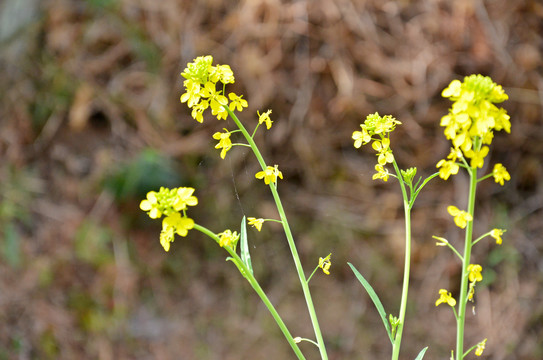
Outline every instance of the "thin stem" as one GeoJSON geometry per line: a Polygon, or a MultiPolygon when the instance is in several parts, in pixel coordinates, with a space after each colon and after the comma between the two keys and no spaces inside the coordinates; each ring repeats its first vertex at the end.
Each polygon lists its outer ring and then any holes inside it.
{"type": "MultiPolygon", "coordinates": [[[[270,183],[269,186],[277,208],[280,217],[293,259],[295,266],[302,288],[308,310],[315,334],[322,360],[327,360],[328,356],[326,350],[324,341],[312,299],[311,294],[297,250],[289,224],[280,198],[275,183],[270,183]]],[[[230,116],[241,131],[252,149],[257,159],[263,170],[265,170],[267,166],[254,140],[234,113],[225,107],[230,116]]]]}
{"type": "MultiPolygon", "coordinates": [[[[283,333],[286,339],[299,359],[305,360],[304,356],[279,314],[261,287],[256,279],[252,274],[235,251],[229,247],[224,247],[229,253],[234,260],[236,264],[243,272],[244,277],[246,278],[268,309],[274,319],[283,333]]],[[[213,239],[218,243],[220,238],[214,233],[208,229],[198,224],[194,224],[194,229],[199,231],[213,239]]]]}
{"type": "Polygon", "coordinates": [[[457,330],[456,349],[456,360],[462,360],[464,356],[463,344],[464,338],[464,328],[465,322],[468,291],[468,271],[467,269],[470,263],[471,251],[472,247],[473,221],[474,216],[475,200],[477,181],[477,168],[473,167],[469,169],[470,183],[467,212],[472,216],[472,220],[467,222],[467,225],[465,235],[465,245],[462,268],[462,272],[460,294],[458,305],[457,330]]]}
{"type": "Polygon", "coordinates": [[[403,281],[401,302],[399,316],[399,322],[396,334],[394,338],[392,358],[393,360],[397,360],[399,356],[403,331],[405,323],[405,317],[407,305],[410,271],[411,238],[411,224],[410,215],[411,207],[404,184],[403,178],[395,160],[394,159],[393,165],[399,181],[404,201],[405,227],[405,250],[404,273],[403,281]]]}

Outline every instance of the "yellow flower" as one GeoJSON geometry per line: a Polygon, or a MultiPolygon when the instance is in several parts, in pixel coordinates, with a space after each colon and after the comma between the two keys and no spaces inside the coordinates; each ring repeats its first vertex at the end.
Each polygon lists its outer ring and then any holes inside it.
{"type": "Polygon", "coordinates": [[[150,218],[155,219],[159,218],[162,216],[162,212],[160,211],[157,197],[157,193],[153,191],[151,191],[147,193],[146,199],[142,200],[140,203],[140,209],[144,211],[148,211],[148,214],[150,218]]]}
{"type": "Polygon", "coordinates": [[[187,64],[187,66],[181,74],[185,79],[195,81],[201,84],[205,84],[208,80],[209,73],[212,68],[213,57],[209,55],[207,56],[200,56],[193,60],[193,62],[187,64]]]}
{"type": "Polygon", "coordinates": [[[454,221],[457,226],[463,229],[466,227],[468,221],[471,221],[473,218],[470,214],[465,211],[459,210],[457,207],[453,206],[449,206],[448,205],[447,210],[450,215],[454,217],[454,221]]]}
{"type": "Polygon", "coordinates": [[[390,139],[388,138],[384,138],[381,140],[375,140],[372,144],[372,148],[378,152],[378,164],[383,165],[387,164],[388,163],[392,163],[394,159],[392,152],[390,148],[390,139]]]}
{"type": "Polygon", "coordinates": [[[495,182],[498,183],[503,186],[504,185],[504,181],[509,181],[511,178],[505,167],[500,163],[496,163],[494,167],[492,172],[495,182]]]}
{"type": "Polygon", "coordinates": [[[483,278],[481,273],[482,269],[481,265],[475,264],[470,264],[467,269],[468,273],[468,277],[470,282],[478,282],[482,281],[483,278]]]}
{"type": "Polygon", "coordinates": [[[260,233],[263,224],[265,220],[261,218],[259,218],[249,217],[248,219],[247,217],[248,223],[249,225],[254,226],[260,233]]]}
{"type": "Polygon", "coordinates": [[[456,305],[456,301],[451,295],[451,293],[444,289],[441,289],[439,290],[440,298],[436,301],[435,306],[441,305],[439,304],[443,303],[447,303],[449,306],[453,307],[456,305]]]}
{"type": "Polygon", "coordinates": [[[372,180],[379,179],[381,179],[386,182],[388,179],[390,174],[388,171],[388,169],[385,169],[382,165],[378,164],[375,165],[375,169],[377,172],[372,176],[372,180]]]}
{"type": "Polygon", "coordinates": [[[273,167],[269,166],[268,165],[266,169],[255,174],[256,179],[264,179],[265,184],[267,185],[270,183],[275,183],[277,182],[277,178],[283,179],[283,177],[282,172],[278,170],[278,164],[273,167]]]}
{"type": "Polygon", "coordinates": [[[257,110],[257,114],[259,117],[259,124],[265,123],[268,130],[271,128],[273,121],[271,120],[269,115],[272,113],[272,110],[267,110],[267,111],[261,114],[257,110]]]}
{"type": "Polygon", "coordinates": [[[459,170],[459,166],[456,162],[457,158],[461,157],[463,156],[461,151],[457,149],[452,148],[447,158],[448,160],[443,159],[438,162],[436,166],[439,170],[439,175],[442,179],[446,180],[452,175],[456,175],[459,170]]]}
{"type": "Polygon", "coordinates": [[[381,137],[383,137],[394,130],[396,125],[402,123],[390,115],[386,115],[381,117],[377,111],[376,113],[368,115],[364,123],[367,131],[370,135],[381,134],[381,137]]]}
{"type": "Polygon", "coordinates": [[[147,198],[141,201],[140,207],[143,211],[147,211],[149,216],[153,219],[160,218],[163,214],[167,216],[179,211],[184,210],[189,206],[193,206],[197,205],[198,201],[196,197],[192,195],[195,190],[194,188],[184,187],[169,189],[161,186],[159,192],[151,191],[147,194],[147,198]]]}
{"type": "Polygon", "coordinates": [[[450,176],[451,175],[455,175],[458,173],[459,169],[459,165],[455,162],[442,159],[437,163],[436,167],[439,168],[439,175],[442,179],[447,180],[450,176]]]}
{"type": "Polygon", "coordinates": [[[475,282],[473,282],[469,283],[468,299],[469,301],[473,301],[474,294],[475,290],[475,282]]]}
{"type": "Polygon", "coordinates": [[[219,121],[222,117],[222,115],[225,111],[223,107],[228,104],[228,100],[225,96],[220,93],[223,91],[216,91],[216,87],[215,83],[207,82],[204,87],[202,91],[204,96],[210,99],[210,105],[212,112],[214,116],[218,115],[219,121]]]}
{"type": "Polygon", "coordinates": [[[352,135],[352,139],[356,141],[354,141],[354,146],[355,148],[359,148],[363,145],[367,144],[371,141],[371,137],[367,131],[365,126],[366,125],[362,124],[360,125],[362,131],[354,131],[352,135]]]}
{"type": "Polygon", "coordinates": [[[476,151],[470,150],[466,152],[465,153],[466,157],[471,159],[470,164],[471,167],[476,168],[482,168],[483,164],[484,164],[484,159],[488,153],[489,152],[489,148],[487,146],[483,146],[480,150],[481,151],[476,151]]]}
{"type": "Polygon", "coordinates": [[[319,263],[318,267],[320,267],[325,274],[328,275],[330,274],[329,270],[331,266],[331,262],[330,260],[331,254],[330,254],[324,258],[320,257],[319,259],[319,263]]]}
{"type": "Polygon", "coordinates": [[[222,150],[220,156],[223,160],[224,159],[227,152],[232,148],[232,144],[230,138],[231,133],[226,129],[224,129],[225,131],[224,133],[218,132],[216,132],[213,136],[214,139],[219,140],[219,143],[214,147],[217,149],[222,148],[222,150]]]}
{"type": "Polygon", "coordinates": [[[174,229],[171,227],[163,227],[163,228],[160,234],[160,242],[166,252],[168,252],[170,248],[170,243],[174,241],[174,229]]]}
{"type": "Polygon", "coordinates": [[[170,243],[174,241],[174,232],[183,237],[188,234],[188,230],[192,229],[194,226],[194,220],[187,217],[183,217],[177,212],[171,215],[164,218],[162,225],[162,230],[160,236],[160,241],[165,251],[169,251],[170,243]]]}
{"type": "Polygon", "coordinates": [[[461,85],[462,83],[458,80],[453,80],[449,85],[449,86],[442,91],[442,96],[446,98],[450,97],[452,96],[457,97],[460,95],[461,91],[461,85]]]}
{"type": "Polygon", "coordinates": [[[237,242],[239,239],[239,235],[235,230],[232,234],[231,230],[225,230],[225,231],[217,235],[220,237],[219,244],[221,247],[227,246],[233,248],[236,246],[237,242]]]}
{"type": "Polygon", "coordinates": [[[209,80],[215,83],[219,81],[223,83],[223,84],[234,83],[235,81],[233,72],[230,67],[229,65],[218,65],[214,67],[212,66],[210,67],[209,76],[209,80]]]}
{"type": "Polygon", "coordinates": [[[197,104],[192,107],[192,109],[191,116],[196,120],[201,123],[203,122],[203,113],[209,106],[209,102],[206,100],[202,100],[197,104]]]}
{"type": "Polygon", "coordinates": [[[229,93],[228,97],[230,98],[231,102],[229,105],[229,108],[232,112],[235,109],[240,112],[242,111],[244,107],[248,107],[248,103],[245,99],[241,99],[243,95],[239,96],[234,93],[229,93]]]}
{"type": "Polygon", "coordinates": [[[199,101],[201,96],[200,92],[201,88],[200,87],[200,83],[190,79],[184,81],[184,87],[186,88],[186,92],[181,95],[180,99],[181,103],[187,102],[188,107],[191,108],[196,105],[197,105],[199,101]]]}
{"type": "Polygon", "coordinates": [[[486,343],[487,339],[484,339],[482,342],[478,343],[476,348],[475,350],[475,354],[476,356],[480,356],[482,355],[485,348],[486,343]]]}
{"type": "Polygon", "coordinates": [[[174,189],[176,192],[175,204],[174,202],[174,208],[176,211],[185,210],[189,206],[194,206],[198,204],[198,201],[196,197],[192,195],[196,189],[189,187],[181,187],[174,189]]]}
{"type": "Polygon", "coordinates": [[[507,113],[503,108],[499,108],[493,104],[502,102],[508,98],[502,87],[493,82],[491,78],[480,75],[472,75],[464,78],[463,82],[454,79],[447,88],[443,90],[442,95],[454,102],[449,110],[448,114],[442,117],[440,125],[445,127],[444,133],[447,139],[451,140],[455,149],[461,149],[467,158],[471,159],[471,167],[479,168],[483,166],[484,160],[489,150],[485,147],[473,151],[474,144],[491,144],[493,137],[493,131],[504,130],[509,133],[511,125],[507,113]]]}
{"type": "Polygon", "coordinates": [[[494,229],[490,232],[490,236],[494,238],[496,240],[496,244],[500,245],[502,244],[502,240],[501,236],[507,231],[503,229],[494,229]]]}

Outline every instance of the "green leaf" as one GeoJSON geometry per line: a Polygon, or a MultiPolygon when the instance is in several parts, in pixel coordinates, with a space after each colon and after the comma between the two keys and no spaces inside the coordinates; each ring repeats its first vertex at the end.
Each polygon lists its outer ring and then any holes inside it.
{"type": "Polygon", "coordinates": [[[424,347],[426,348],[422,349],[418,355],[415,360],[422,360],[426,351],[427,351],[428,347],[424,347]]]}
{"type": "Polygon", "coordinates": [[[378,296],[372,287],[367,281],[354,266],[350,263],[348,263],[357,278],[361,283],[369,295],[377,309],[381,317],[390,340],[393,345],[394,341],[392,337],[390,326],[388,322],[386,317],[386,313],[382,304],[378,296]]]}
{"type": "Polygon", "coordinates": [[[241,258],[243,262],[247,267],[252,275],[253,275],[253,270],[251,262],[247,237],[246,224],[246,218],[244,215],[241,224],[240,235],[241,245],[240,243],[241,258]]]}

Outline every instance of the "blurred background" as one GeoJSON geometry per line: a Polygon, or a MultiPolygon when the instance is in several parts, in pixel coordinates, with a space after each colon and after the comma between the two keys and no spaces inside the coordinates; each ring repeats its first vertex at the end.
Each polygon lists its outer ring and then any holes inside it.
{"type": "MultiPolygon", "coordinates": [[[[398,182],[371,181],[376,158],[371,148],[354,149],[351,135],[369,113],[391,114],[403,123],[392,135],[392,146],[401,168],[416,166],[420,175],[429,176],[450,148],[438,123],[451,104],[439,94],[453,80],[475,73],[491,76],[510,96],[503,105],[511,116],[512,134],[496,133],[484,170],[488,172],[496,161],[505,164],[513,178],[502,187],[489,180],[481,183],[477,193],[475,236],[495,227],[507,229],[502,247],[486,239],[475,248],[473,261],[484,266],[484,277],[467,320],[466,345],[489,338],[483,359],[543,359],[543,183],[543,4],[538,0],[423,0],[419,1],[345,0],[282,1],[278,0],[221,1],[217,0],[3,0],[0,7],[0,359],[290,359],[294,356],[268,312],[233,265],[225,260],[226,252],[196,231],[176,240],[167,254],[159,244],[160,221],[151,221],[137,206],[148,191],[164,186],[195,186],[200,205],[190,209],[190,217],[213,230],[238,229],[242,216],[277,217],[269,190],[253,179],[259,165],[245,148],[235,147],[222,162],[211,135],[224,127],[233,128],[231,120],[219,123],[209,116],[202,125],[193,120],[186,105],[178,102],[183,89],[180,73],[196,56],[212,54],[216,63],[231,65],[237,82],[229,88],[250,101],[241,118],[250,130],[257,124],[256,112],[272,109],[273,129],[258,133],[257,140],[269,164],[279,164],[285,178],[279,188],[307,274],[317,265],[318,258],[332,252],[332,275],[315,274],[311,286],[331,359],[387,359],[392,350],[373,304],[346,264],[351,261],[375,288],[388,312],[398,312],[403,268],[403,210],[398,182]]],[[[460,265],[452,252],[436,247],[431,235],[441,235],[460,247],[462,235],[445,210],[448,205],[466,206],[467,177],[460,174],[446,181],[434,179],[419,196],[413,214],[413,261],[407,324],[402,345],[402,359],[412,359],[427,345],[426,359],[447,359],[454,344],[453,314],[447,307],[434,307],[440,287],[458,295],[460,265]]],[[[260,233],[248,230],[256,275],[295,336],[314,337],[286,241],[280,228],[269,222],[260,233]]],[[[310,343],[300,345],[310,360],[319,356],[310,343]]]]}

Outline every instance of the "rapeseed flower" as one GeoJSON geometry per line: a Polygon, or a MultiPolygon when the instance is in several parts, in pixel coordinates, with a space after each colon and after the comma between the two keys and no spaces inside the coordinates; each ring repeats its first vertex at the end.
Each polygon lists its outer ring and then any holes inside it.
{"type": "Polygon", "coordinates": [[[228,246],[234,249],[238,241],[240,236],[236,231],[232,232],[231,230],[226,230],[219,234],[219,245],[222,247],[228,246]]]}
{"type": "Polygon", "coordinates": [[[320,257],[319,259],[319,263],[318,267],[320,267],[325,274],[328,275],[330,274],[329,270],[331,266],[331,259],[330,261],[331,254],[330,254],[324,258],[320,257]]]}
{"type": "Polygon", "coordinates": [[[481,273],[482,269],[482,266],[477,264],[470,264],[467,269],[468,273],[468,277],[470,282],[478,282],[482,281],[483,277],[481,273]]]}
{"type": "Polygon", "coordinates": [[[447,210],[450,215],[454,217],[454,221],[457,226],[463,229],[466,227],[468,221],[472,221],[473,219],[472,215],[465,211],[460,210],[455,206],[447,206],[447,210]]]}
{"type": "Polygon", "coordinates": [[[355,148],[359,148],[363,145],[367,144],[371,141],[371,137],[363,124],[359,125],[361,126],[362,131],[354,131],[352,135],[352,139],[355,140],[354,144],[355,148]]]}
{"type": "Polygon", "coordinates": [[[442,303],[447,303],[449,306],[454,307],[456,304],[456,300],[452,297],[450,292],[449,292],[445,289],[440,289],[439,292],[440,298],[436,301],[435,306],[437,306],[441,304],[442,303]]]}
{"type": "Polygon", "coordinates": [[[390,134],[400,122],[390,115],[380,116],[377,112],[367,116],[363,124],[360,123],[361,131],[354,131],[352,134],[355,148],[359,148],[373,140],[372,144],[372,148],[377,152],[379,169],[376,167],[377,172],[372,179],[381,178],[386,182],[388,178],[388,173],[381,167],[394,161],[394,157],[390,145],[390,134]]]}
{"type": "Polygon", "coordinates": [[[174,239],[174,235],[186,236],[189,230],[194,227],[194,221],[186,216],[184,213],[188,206],[194,206],[198,204],[198,199],[193,195],[195,188],[184,187],[169,189],[162,186],[158,192],[152,191],[148,192],[146,199],[142,200],[140,204],[140,208],[148,213],[151,218],[156,219],[164,215],[160,237],[160,242],[165,250],[169,252],[170,244],[174,239]],[[179,212],[183,210],[183,217],[179,212]]]}
{"type": "Polygon", "coordinates": [[[510,175],[506,169],[501,163],[498,163],[494,165],[494,166],[492,174],[496,183],[498,183],[503,186],[504,185],[504,181],[508,181],[511,179],[510,175]]]}
{"type": "Polygon", "coordinates": [[[224,159],[226,154],[232,147],[232,143],[230,139],[231,134],[227,129],[223,129],[226,131],[224,133],[220,132],[216,132],[213,136],[214,139],[219,140],[219,143],[214,148],[218,149],[222,148],[220,155],[221,158],[224,159]]]}
{"type": "Polygon", "coordinates": [[[485,350],[485,346],[487,341],[487,339],[484,339],[484,340],[477,344],[477,346],[475,350],[475,354],[476,356],[480,356],[482,355],[484,350],[485,350]]]}
{"type": "Polygon", "coordinates": [[[257,111],[257,115],[259,116],[259,124],[265,123],[268,130],[271,128],[273,122],[270,117],[270,115],[272,112],[272,110],[267,110],[267,111],[261,114],[257,111]]]}
{"type": "MultiPolygon", "coordinates": [[[[203,122],[203,112],[210,106],[213,115],[222,120],[228,118],[228,99],[224,95],[222,90],[217,91],[217,83],[220,82],[224,85],[235,82],[233,73],[229,65],[212,66],[213,58],[210,56],[202,56],[196,58],[193,62],[189,63],[181,75],[185,78],[184,85],[186,92],[181,95],[180,101],[187,104],[192,110],[191,116],[199,122],[203,122]]],[[[231,101],[229,107],[232,111],[236,109],[239,111],[248,106],[247,101],[234,93],[229,93],[229,97],[231,101]]]]}
{"type": "Polygon", "coordinates": [[[500,229],[494,229],[490,232],[490,236],[494,238],[496,240],[496,244],[500,245],[502,244],[502,240],[501,236],[506,232],[506,230],[500,229]]]}
{"type": "Polygon", "coordinates": [[[235,109],[240,112],[244,109],[242,108],[248,107],[248,103],[245,99],[241,99],[243,95],[239,96],[234,93],[229,93],[228,96],[229,97],[231,101],[229,105],[229,108],[232,112],[235,109]]]}
{"type": "Polygon", "coordinates": [[[377,172],[372,176],[372,180],[379,179],[381,179],[386,182],[388,179],[390,175],[387,168],[386,170],[383,166],[384,165],[377,164],[375,165],[375,169],[377,172]]]}
{"type": "Polygon", "coordinates": [[[165,251],[169,251],[170,247],[170,243],[174,241],[174,233],[184,237],[188,234],[188,230],[192,229],[194,226],[194,221],[186,216],[182,216],[176,212],[171,215],[164,218],[162,225],[162,230],[160,236],[160,242],[163,247],[165,251]]]}
{"type": "Polygon", "coordinates": [[[148,192],[146,199],[142,200],[140,204],[140,209],[148,212],[148,215],[153,219],[160,218],[163,214],[168,216],[175,212],[186,209],[189,206],[193,206],[197,205],[198,201],[196,197],[192,195],[195,189],[188,187],[184,187],[169,189],[162,186],[158,192],[152,191],[148,192]]]}
{"type": "Polygon", "coordinates": [[[248,217],[247,219],[249,225],[253,226],[260,232],[262,228],[262,226],[265,220],[261,218],[248,217]]]}
{"type": "Polygon", "coordinates": [[[266,169],[255,174],[256,179],[264,179],[265,184],[267,185],[271,183],[275,183],[277,182],[277,178],[283,179],[283,177],[282,172],[278,170],[278,165],[273,166],[275,167],[269,166],[268,165],[266,169]]]}
{"type": "Polygon", "coordinates": [[[162,216],[162,212],[160,209],[159,203],[158,202],[157,193],[153,191],[151,191],[147,193],[146,199],[142,200],[140,203],[140,209],[144,211],[148,211],[148,216],[153,219],[156,219],[161,217],[162,216]]]}
{"type": "MultiPolygon", "coordinates": [[[[466,158],[471,160],[469,165],[473,168],[481,168],[484,163],[484,159],[488,154],[488,146],[481,146],[491,144],[493,137],[493,132],[503,130],[510,132],[510,119],[505,110],[493,104],[502,102],[508,98],[501,86],[494,83],[490,78],[479,75],[472,75],[464,78],[464,82],[454,79],[442,93],[442,96],[448,98],[453,102],[448,114],[442,117],[440,125],[445,127],[444,134],[451,141],[455,150],[461,151],[466,158]]],[[[457,159],[446,161],[442,160],[438,163],[440,168],[440,177],[446,179],[451,175],[457,173],[458,168],[452,165],[457,159]]]]}

